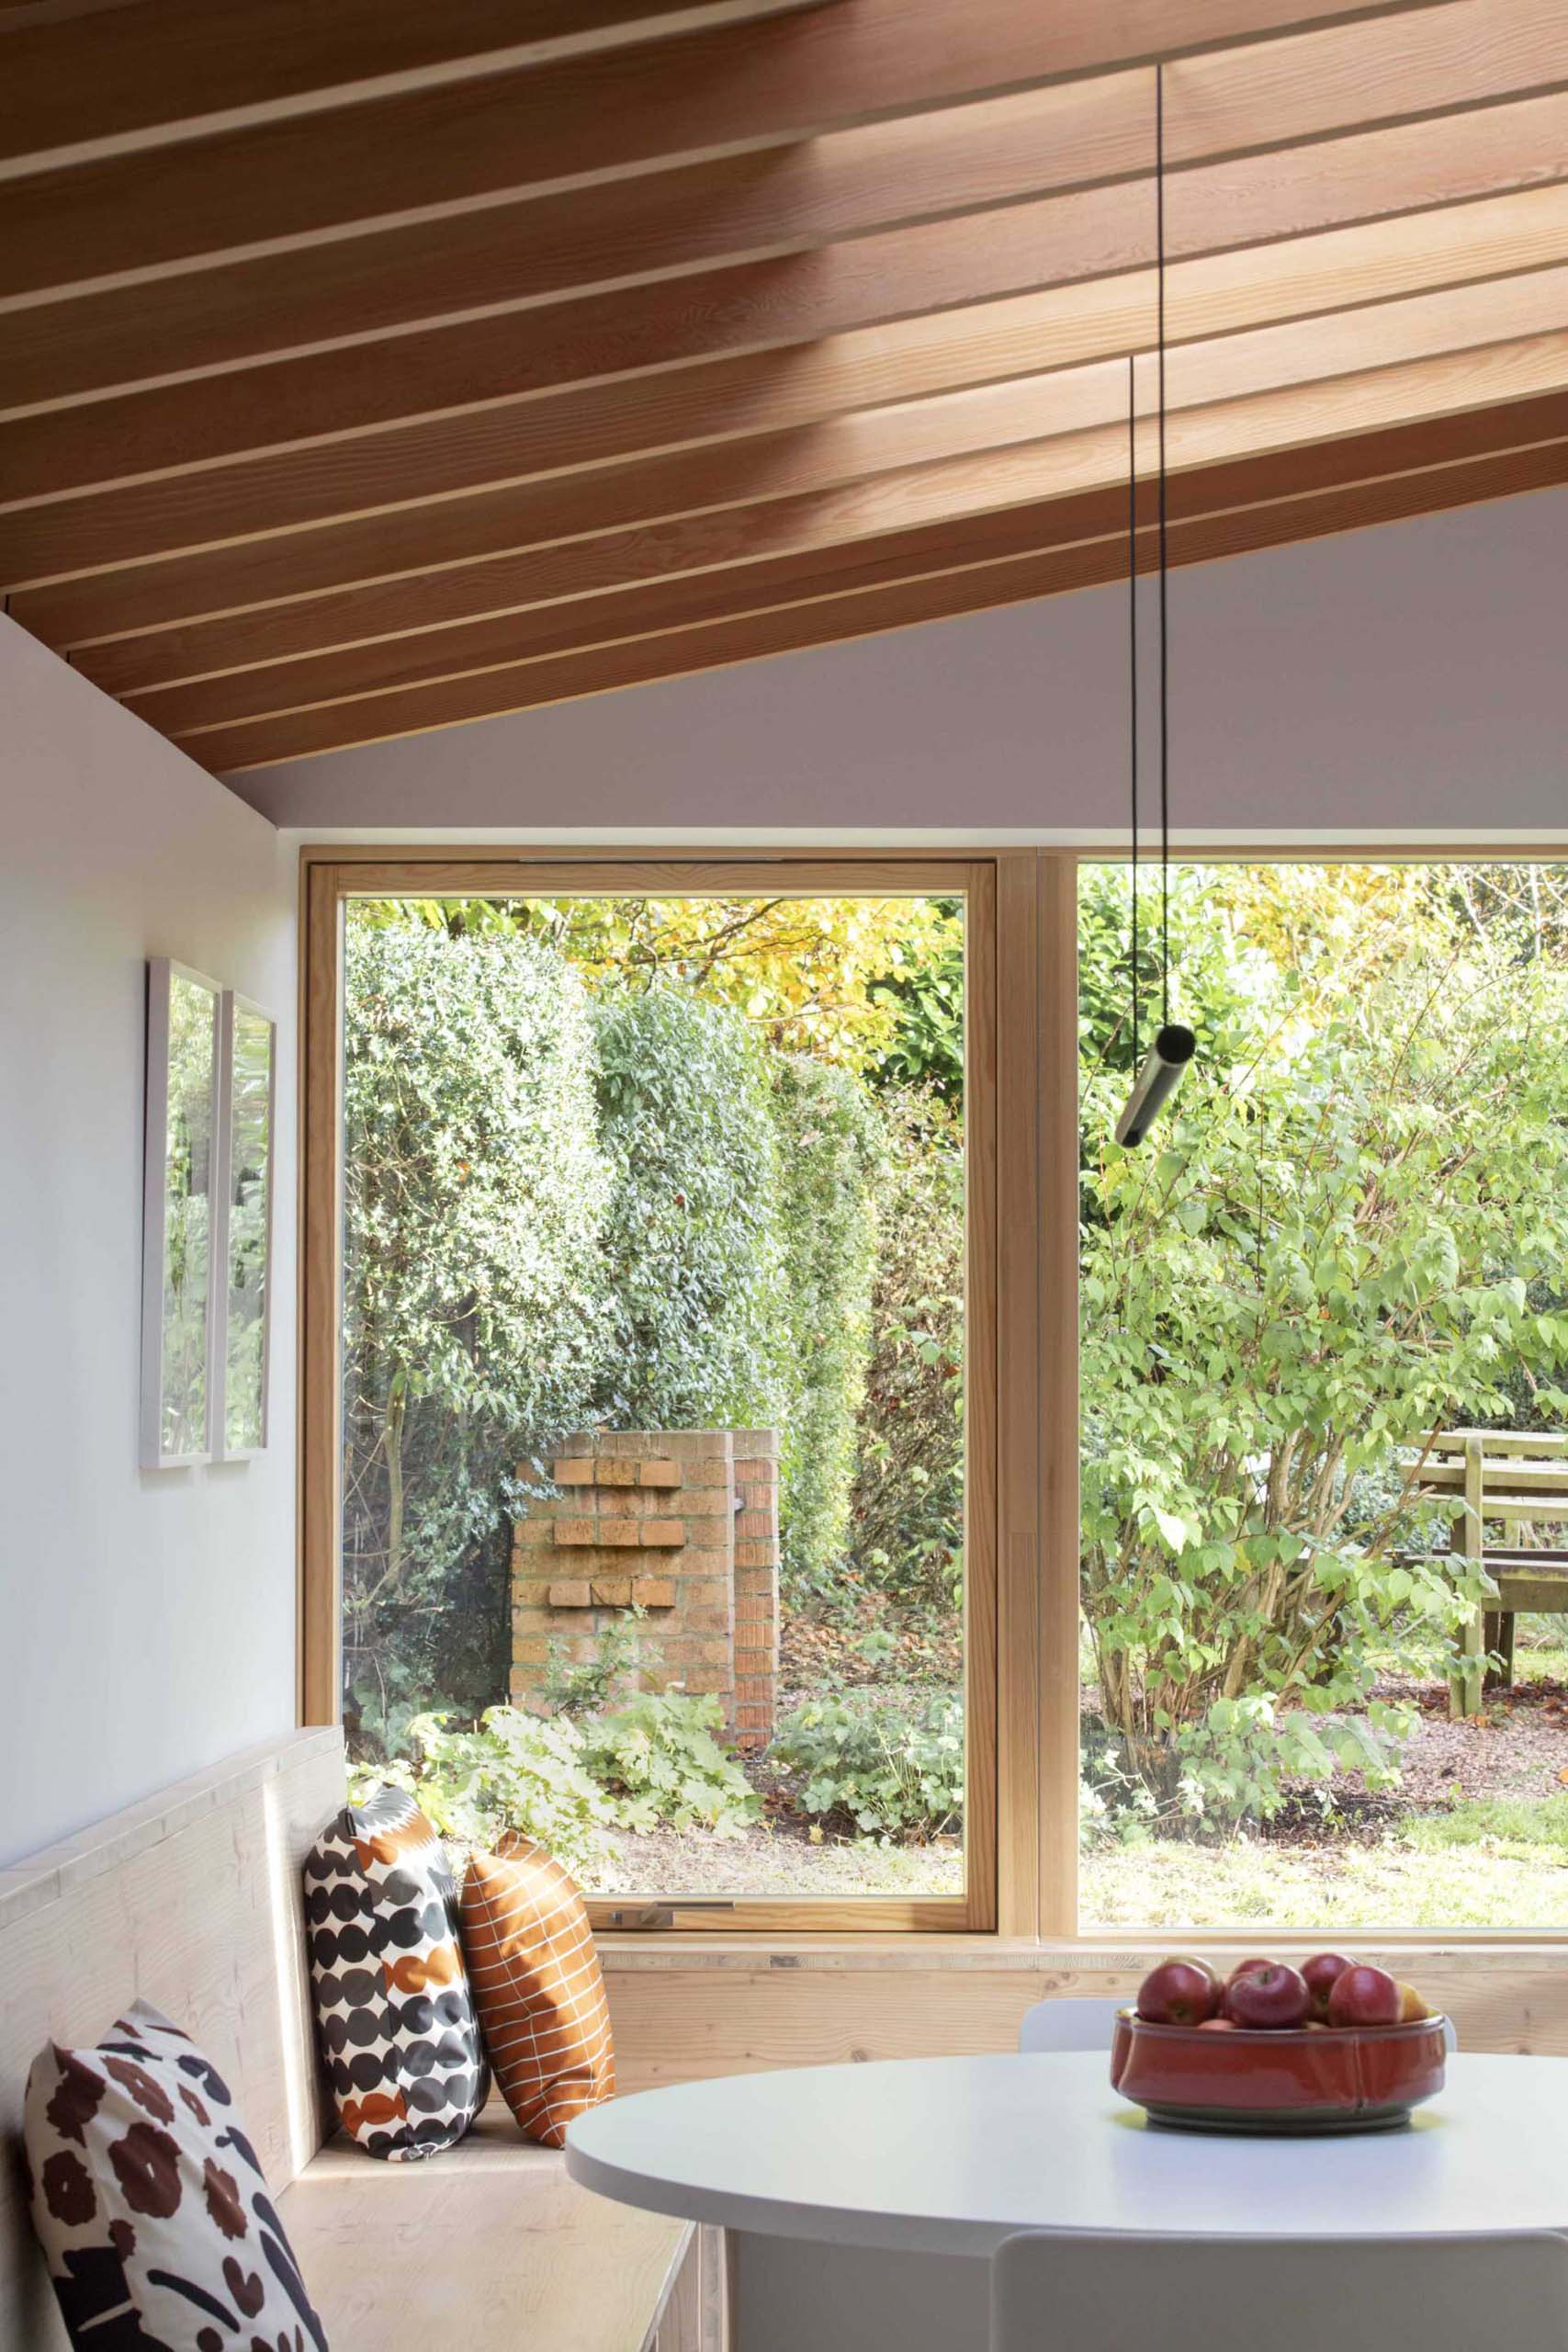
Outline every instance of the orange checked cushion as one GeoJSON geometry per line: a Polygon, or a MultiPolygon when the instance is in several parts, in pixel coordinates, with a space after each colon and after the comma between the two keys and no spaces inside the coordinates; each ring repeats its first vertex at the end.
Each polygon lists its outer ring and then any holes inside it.
{"type": "Polygon", "coordinates": [[[558,2148],[573,2118],[615,2095],[614,2063],[608,2007],[584,1905],[575,1883],[542,1848],[513,1838],[503,1854],[474,1853],[461,1895],[461,1927],[471,1986],[496,2081],[523,2132],[533,2139],[558,2148]]]}

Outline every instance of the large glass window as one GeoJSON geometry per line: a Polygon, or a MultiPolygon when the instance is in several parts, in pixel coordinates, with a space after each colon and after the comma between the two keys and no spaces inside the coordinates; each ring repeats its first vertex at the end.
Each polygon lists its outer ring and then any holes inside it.
{"type": "Polygon", "coordinates": [[[458,1840],[536,1834],[604,1902],[917,1903],[923,1924],[966,1924],[966,899],[954,895],[660,896],[623,889],[594,896],[348,899],[344,930],[343,1691],[352,1756],[365,1779],[400,1777],[458,1840]]]}
{"type": "MultiPolygon", "coordinates": [[[[1186,865],[1172,872],[1172,1012],[1198,1032],[1199,1054],[1170,1108],[1134,1153],[1111,1140],[1132,1071],[1128,869],[1099,863],[1080,874],[1083,1927],[1562,1928],[1568,1923],[1568,868],[1522,865],[1186,865]]],[[[1142,981],[1145,1043],[1159,999],[1146,922],[1142,981]]]]}

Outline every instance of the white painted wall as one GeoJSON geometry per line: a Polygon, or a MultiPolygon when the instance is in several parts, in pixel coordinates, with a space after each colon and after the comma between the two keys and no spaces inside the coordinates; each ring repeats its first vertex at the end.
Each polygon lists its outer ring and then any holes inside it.
{"type": "Polygon", "coordinates": [[[294,1719],[294,910],[292,865],[270,826],[8,620],[0,619],[0,1861],[14,1859],[246,1745],[290,1727],[294,1719]],[[279,1017],[280,1052],[270,1452],[255,1463],[153,1474],[137,1468],[145,957],[166,952],[239,987],[279,1017]]]}
{"type": "MultiPolygon", "coordinates": [[[[234,776],[233,788],[284,826],[321,834],[451,831],[619,840],[949,835],[1110,841],[1125,826],[1126,710],[1125,590],[1112,586],[234,776]]],[[[1170,582],[1173,820],[1182,834],[1442,838],[1482,831],[1568,837],[1568,675],[1563,662],[1568,491],[1561,489],[1177,571],[1170,582]]]]}

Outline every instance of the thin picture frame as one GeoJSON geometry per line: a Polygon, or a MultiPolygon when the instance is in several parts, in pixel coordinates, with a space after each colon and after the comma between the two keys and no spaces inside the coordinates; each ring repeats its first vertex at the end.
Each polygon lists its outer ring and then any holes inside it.
{"type": "Polygon", "coordinates": [[[220,1359],[214,1207],[220,1152],[220,1099],[219,1085],[222,991],[218,982],[173,958],[149,958],[147,972],[141,1352],[139,1451],[143,1470],[186,1468],[209,1459],[213,1374],[220,1359]],[[210,1000],[209,1017],[202,1014],[201,999],[210,1000]]]}
{"type": "Polygon", "coordinates": [[[276,1020],[242,992],[223,989],[220,1012],[218,1064],[219,1127],[215,1181],[214,1253],[216,1301],[214,1370],[209,1391],[209,1452],[214,1461],[246,1461],[267,1448],[272,1305],[272,1242],[276,1152],[276,1020]],[[254,1288],[259,1291],[259,1313],[243,1320],[255,1328],[254,1374],[248,1398],[241,1389],[237,1366],[238,1300],[254,1288]],[[256,1283],[236,1282],[235,1239],[241,1215],[246,1219],[249,1262],[260,1270],[256,1283]],[[249,1141],[259,1125],[261,1172],[254,1170],[255,1151],[249,1141]],[[254,1082],[254,1059],[258,1050],[265,1070],[258,1096],[254,1082]],[[241,1091],[250,1068],[249,1102],[243,1106],[241,1091]],[[251,1056],[242,1053],[242,1032],[250,1032],[251,1056]],[[242,1203],[237,1189],[248,1181],[249,1197],[242,1203]],[[237,1424],[237,1413],[248,1405],[247,1419],[237,1424]]]}

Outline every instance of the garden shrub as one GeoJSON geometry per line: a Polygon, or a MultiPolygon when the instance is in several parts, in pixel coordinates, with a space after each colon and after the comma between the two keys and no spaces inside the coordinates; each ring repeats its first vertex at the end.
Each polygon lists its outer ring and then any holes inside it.
{"type": "Polygon", "coordinates": [[[778,1725],[769,1760],[803,1778],[793,1802],[807,1816],[850,1815],[862,1834],[886,1843],[900,1838],[923,1842],[958,1829],[963,1813],[964,1746],[963,1705],[958,1693],[943,1692],[910,1711],[868,1693],[848,1692],[808,1701],[778,1725]]]}
{"type": "Polygon", "coordinates": [[[778,1170],[764,1056],[741,1014],[662,984],[641,992],[608,994],[595,1004],[602,1138],[613,1174],[601,1277],[608,1303],[612,1346],[599,1405],[604,1417],[623,1427],[658,1429],[771,1425],[779,1418],[782,1257],[776,1214],[778,1170]]]}
{"type": "Polygon", "coordinates": [[[636,1692],[614,1712],[581,1724],[583,1767],[605,1793],[615,1821],[630,1831],[648,1831],[661,1825],[679,1831],[698,1826],[722,1837],[739,1837],[761,1817],[761,1802],[739,1767],[722,1747],[723,1713],[716,1697],[670,1690],[636,1692]]]}
{"type": "Polygon", "coordinates": [[[849,1538],[857,1420],[869,1354],[871,1295],[877,1253],[876,1188],[886,1159],[885,1124],[859,1082],[844,1069],[801,1055],[773,1058],[772,1097],[778,1135],[778,1209],[784,1253],[780,1321],[785,1396],[781,1425],[780,1504],[783,1571],[788,1591],[796,1596],[832,1581],[849,1538]]]}
{"type": "Polygon", "coordinates": [[[1568,1251],[1568,1142],[1559,1079],[1568,1031],[1562,984],[1461,947],[1450,924],[1411,909],[1407,896],[1314,974],[1288,967],[1240,1020],[1203,1037],[1197,1069],[1143,1151],[1119,1152],[1110,1141],[1123,1076],[1092,1069],[1087,1078],[1083,1301],[1082,1588],[1104,1725],[1156,1800],[1227,1819],[1275,1810],[1287,1773],[1326,1778],[1336,1762],[1385,1771],[1404,1718],[1373,1696],[1379,1658],[1450,1631],[1480,1593],[1435,1559],[1392,1556],[1422,1543],[1422,1517],[1408,1507],[1408,1477],[1431,1430],[1498,1409],[1506,1368],[1526,1367],[1545,1407],[1562,1412],[1568,1317],[1532,1306],[1531,1283],[1556,1273],[1568,1251]]]}
{"type": "Polygon", "coordinates": [[[345,1129],[344,1608],[348,1673],[368,1708],[382,1703],[378,1656],[398,1611],[442,1610],[448,1581],[500,1526],[520,1451],[543,1451],[581,1420],[600,1380],[607,1339],[600,1252],[610,1181],[596,1133],[595,1055],[586,992],[549,950],[505,934],[450,936],[420,922],[351,917],[346,925],[345,1129]]]}
{"type": "Polygon", "coordinates": [[[388,1781],[408,1789],[438,1832],[463,1845],[491,1847],[508,1829],[520,1831],[550,1851],[573,1879],[591,1884],[604,1859],[613,1812],[585,1767],[583,1738],[566,1719],[546,1720],[507,1705],[489,1708],[473,1730],[447,1730],[445,1717],[433,1713],[415,1718],[407,1729],[411,1755],[386,1765],[361,1765],[351,1770],[350,1791],[353,1802],[388,1781]]]}
{"type": "Polygon", "coordinates": [[[884,1100],[889,1146],[878,1199],[878,1249],[872,1304],[872,1345],[859,1419],[852,1505],[853,1555],[863,1579],[899,1600],[951,1610],[962,1594],[964,1517],[964,1172],[961,1128],[940,1096],[904,1091],[884,1100]]]}

